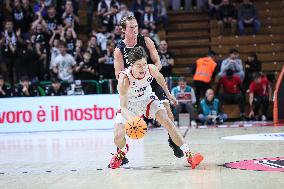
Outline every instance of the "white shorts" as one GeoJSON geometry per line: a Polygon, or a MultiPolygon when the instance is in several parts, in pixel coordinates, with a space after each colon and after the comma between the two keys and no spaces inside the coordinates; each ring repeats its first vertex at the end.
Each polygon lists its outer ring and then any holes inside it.
{"type": "MultiPolygon", "coordinates": [[[[166,109],[163,104],[157,97],[158,96],[154,95],[149,98],[148,99],[136,102],[133,102],[129,101],[128,104],[128,110],[134,114],[136,116],[145,116],[146,118],[155,119],[155,116],[158,110],[165,109],[166,111],[166,109]]],[[[115,120],[115,123],[118,123],[125,124],[127,120],[122,116],[121,112],[121,108],[119,106],[115,120]]]]}

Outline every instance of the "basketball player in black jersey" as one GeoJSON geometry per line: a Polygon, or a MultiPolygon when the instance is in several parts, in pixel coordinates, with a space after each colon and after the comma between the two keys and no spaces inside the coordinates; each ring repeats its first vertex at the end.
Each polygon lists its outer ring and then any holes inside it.
{"type": "MultiPolygon", "coordinates": [[[[128,54],[132,48],[140,46],[144,48],[148,56],[147,63],[150,64],[154,64],[159,71],[162,67],[158,53],[156,49],[153,41],[148,37],[144,37],[139,34],[138,29],[138,25],[137,21],[134,16],[127,16],[120,21],[120,25],[125,35],[125,38],[118,42],[114,52],[114,65],[116,78],[118,79],[118,75],[120,71],[130,66],[128,59],[128,54]]],[[[167,110],[167,114],[173,122],[174,119],[169,103],[163,90],[156,82],[151,82],[153,83],[152,88],[156,95],[163,103],[167,110]]],[[[168,141],[170,146],[173,150],[176,157],[180,158],[184,156],[184,154],[180,148],[174,143],[170,137],[168,141]]],[[[122,127],[124,128],[124,125],[119,124],[115,124],[114,130],[122,127]]],[[[126,133],[118,133],[118,135],[123,135],[126,133]]],[[[124,146],[117,146],[118,148],[122,148],[124,146]]],[[[123,131],[125,129],[119,129],[123,131]]]]}

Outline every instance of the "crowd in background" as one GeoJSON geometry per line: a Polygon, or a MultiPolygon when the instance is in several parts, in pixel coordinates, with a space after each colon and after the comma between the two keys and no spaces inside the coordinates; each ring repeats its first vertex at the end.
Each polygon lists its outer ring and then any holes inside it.
{"type": "MultiPolygon", "coordinates": [[[[159,52],[162,68],[161,72],[167,79],[173,75],[172,69],[174,65],[174,54],[170,52],[166,41],[159,39],[158,32],[159,27],[167,32],[168,24],[167,8],[163,0],[133,0],[130,8],[117,0],[105,0],[97,1],[87,0],[88,5],[87,16],[87,30],[83,32],[89,36],[86,45],[79,36],[78,31],[82,32],[80,26],[81,19],[78,14],[80,7],[80,0],[40,0],[36,1],[22,0],[0,1],[0,29],[1,33],[0,40],[0,97],[23,96],[40,96],[44,95],[57,96],[71,94],[92,94],[97,92],[92,84],[82,82],[88,80],[114,79],[113,52],[117,42],[124,37],[118,22],[125,16],[134,15],[138,22],[141,35],[152,38],[159,52]],[[35,84],[41,81],[52,81],[50,85],[40,88],[35,84]],[[96,21],[97,29],[92,27],[96,21]],[[97,20],[93,19],[95,11],[97,20]],[[10,82],[8,86],[5,81],[10,82]]],[[[184,108],[188,111],[194,121],[198,119],[209,123],[208,116],[214,119],[225,120],[227,116],[221,113],[220,104],[231,103],[240,104],[240,119],[245,119],[245,98],[248,89],[250,103],[257,103],[249,113],[251,118],[258,111],[260,104],[264,104],[262,120],[266,120],[269,100],[271,96],[271,88],[266,77],[258,74],[261,70],[261,64],[255,53],[251,53],[248,57],[244,68],[237,49],[231,49],[228,57],[220,63],[216,61],[215,53],[210,51],[208,56],[198,59],[193,70],[194,89],[186,85],[185,78],[180,79],[178,87],[173,88],[173,93],[177,98],[181,98],[180,105],[175,108],[176,114],[175,118],[178,122],[178,115],[184,108]],[[202,69],[199,64],[211,61],[210,70],[202,69]],[[210,89],[216,76],[219,80],[215,91],[210,89]],[[201,114],[195,116],[193,104],[197,103],[201,114]],[[197,76],[205,70],[209,77],[197,76]],[[214,111],[212,117],[208,107],[212,107],[214,111]],[[216,101],[214,95],[218,96],[221,103],[216,101]],[[267,87],[261,92],[263,86],[267,87]]],[[[244,33],[244,26],[253,25],[254,33],[258,32],[260,25],[254,5],[248,0],[244,0],[238,9],[228,0],[210,1],[199,0],[193,1],[189,0],[177,1],[172,0],[169,4],[171,10],[180,9],[180,3],[185,10],[197,9],[202,10],[207,6],[210,18],[218,20],[219,31],[221,36],[226,25],[231,25],[233,35],[238,25],[240,35],[244,33]]]]}
{"type": "Polygon", "coordinates": [[[110,79],[114,78],[113,63],[113,53],[116,43],[123,38],[123,34],[119,25],[120,18],[130,15],[135,15],[141,29],[141,34],[150,36],[157,44],[161,43],[157,34],[159,25],[166,29],[168,21],[165,4],[163,0],[156,0],[139,1],[134,0],[131,6],[131,10],[124,4],[115,0],[88,1],[88,7],[87,16],[88,26],[87,31],[82,31],[80,24],[80,19],[78,13],[80,9],[80,1],[76,0],[40,0],[36,1],[22,0],[0,1],[0,46],[1,50],[0,61],[0,72],[6,80],[12,84],[19,82],[20,76],[27,76],[31,82],[51,80],[55,78],[63,81],[72,82],[75,80],[98,80],[101,78],[110,79]],[[79,32],[87,34],[88,40],[83,41],[79,36],[79,32]],[[94,11],[97,19],[93,21],[94,11]],[[93,26],[95,22],[97,26],[95,30],[93,26]]]}

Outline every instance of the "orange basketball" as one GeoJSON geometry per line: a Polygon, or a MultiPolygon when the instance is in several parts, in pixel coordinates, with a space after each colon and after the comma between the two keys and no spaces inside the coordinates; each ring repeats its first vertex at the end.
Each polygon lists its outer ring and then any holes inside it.
{"type": "Polygon", "coordinates": [[[143,137],[147,131],[147,125],[145,121],[141,118],[137,116],[127,121],[125,125],[125,131],[128,137],[132,139],[139,139],[143,137]]]}

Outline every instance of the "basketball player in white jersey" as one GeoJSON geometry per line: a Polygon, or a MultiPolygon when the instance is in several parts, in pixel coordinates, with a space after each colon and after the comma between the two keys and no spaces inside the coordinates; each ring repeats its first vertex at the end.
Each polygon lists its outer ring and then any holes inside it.
{"type": "MultiPolygon", "coordinates": [[[[154,77],[156,79],[158,84],[163,88],[167,97],[173,104],[177,103],[176,99],[170,93],[164,78],[161,73],[157,70],[156,66],[147,64],[147,55],[143,47],[135,47],[129,52],[128,57],[130,62],[130,66],[119,74],[118,83],[118,87],[120,102],[120,107],[116,115],[115,123],[124,125],[127,120],[131,120],[136,116],[141,116],[143,115],[148,118],[153,118],[166,128],[173,141],[184,153],[188,162],[193,169],[203,160],[203,157],[199,154],[194,155],[190,152],[189,147],[175,126],[173,122],[169,117],[163,104],[157,97],[153,91],[150,85],[154,77]]],[[[125,132],[124,127],[114,127],[115,143],[119,149],[117,153],[111,158],[110,167],[114,169],[120,167],[123,159],[128,151],[128,146],[126,143],[125,132]]]]}
{"type": "MultiPolygon", "coordinates": [[[[115,49],[114,54],[114,62],[115,74],[117,78],[120,71],[130,66],[129,64],[128,55],[131,49],[135,47],[143,47],[147,55],[147,64],[154,64],[159,71],[162,66],[160,60],[157,50],[153,41],[149,37],[145,37],[139,34],[138,23],[134,16],[127,16],[120,21],[120,25],[125,36],[124,40],[119,41],[115,49]]],[[[162,88],[158,85],[155,80],[151,83],[154,93],[157,95],[158,99],[162,101],[167,111],[168,116],[174,121],[174,117],[170,107],[170,105],[162,88]]],[[[184,153],[180,149],[172,140],[170,135],[168,140],[170,148],[172,148],[176,157],[180,158],[184,156],[184,153]]],[[[115,127],[122,127],[124,126],[116,123],[115,127]]],[[[129,161],[125,158],[122,163],[126,163],[129,161]]]]}

